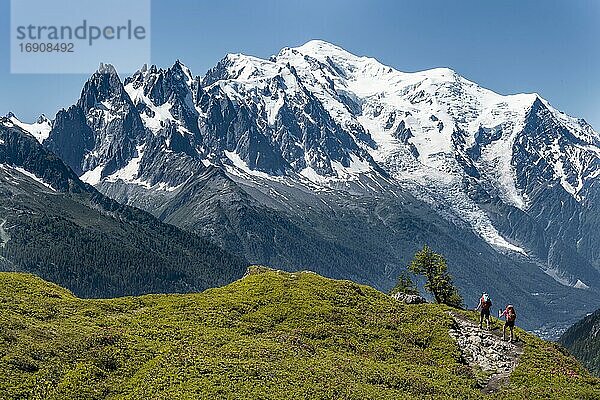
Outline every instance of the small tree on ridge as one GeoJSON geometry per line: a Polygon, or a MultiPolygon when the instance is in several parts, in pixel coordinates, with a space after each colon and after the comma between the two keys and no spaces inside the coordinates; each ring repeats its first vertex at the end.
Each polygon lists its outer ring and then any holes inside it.
{"type": "Polygon", "coordinates": [[[419,251],[415,255],[408,268],[412,272],[417,275],[422,275],[426,278],[425,289],[433,295],[437,303],[449,305],[454,307],[461,308],[463,303],[463,299],[454,285],[451,276],[447,271],[447,262],[443,256],[434,252],[426,245],[419,251]]]}
{"type": "Polygon", "coordinates": [[[396,293],[403,293],[413,295],[419,295],[419,291],[416,285],[414,284],[408,271],[402,271],[399,276],[396,284],[390,292],[390,296],[396,293]]]}

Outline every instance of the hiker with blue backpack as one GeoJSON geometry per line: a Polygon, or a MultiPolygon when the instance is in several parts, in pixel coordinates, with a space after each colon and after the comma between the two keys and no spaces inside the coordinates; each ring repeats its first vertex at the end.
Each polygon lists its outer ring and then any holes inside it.
{"type": "Polygon", "coordinates": [[[480,310],[479,329],[482,329],[483,321],[485,317],[487,326],[487,330],[491,330],[490,316],[490,312],[492,305],[490,297],[487,293],[484,292],[481,297],[478,306],[475,311],[480,310]]]}

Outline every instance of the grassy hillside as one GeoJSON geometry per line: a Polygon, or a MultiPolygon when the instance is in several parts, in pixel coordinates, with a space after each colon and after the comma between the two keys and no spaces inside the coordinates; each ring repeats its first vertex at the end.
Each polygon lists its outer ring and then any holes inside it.
{"type": "Polygon", "coordinates": [[[600,309],[595,312],[587,316],[575,324],[564,333],[558,341],[562,344],[596,375],[600,377],[600,309]]]}
{"type": "MultiPolygon", "coordinates": [[[[371,288],[346,281],[335,281],[310,273],[286,273],[254,268],[250,275],[225,287],[188,295],[151,295],[108,300],[78,299],[66,290],[30,275],[14,273],[0,273],[0,398],[85,399],[108,398],[122,399],[256,398],[391,399],[448,398],[474,399],[483,397],[477,386],[477,374],[460,362],[460,350],[447,332],[453,323],[444,306],[427,305],[406,306],[371,288]]],[[[522,361],[511,377],[511,384],[493,396],[504,399],[563,398],[597,399],[600,393],[600,380],[594,378],[557,345],[545,342],[519,331],[526,344],[522,361]]]]}

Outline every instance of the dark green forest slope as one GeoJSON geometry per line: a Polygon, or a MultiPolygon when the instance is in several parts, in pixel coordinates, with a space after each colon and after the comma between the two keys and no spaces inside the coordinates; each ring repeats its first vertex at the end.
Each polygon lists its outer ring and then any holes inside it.
{"type": "Polygon", "coordinates": [[[600,377],[600,309],[594,313],[587,316],[575,324],[564,333],[558,341],[562,344],[596,375],[600,377]]]}
{"type": "Polygon", "coordinates": [[[162,222],[146,212],[115,202],[81,181],[58,157],[46,150],[31,136],[16,128],[5,127],[0,124],[0,269],[31,272],[68,288],[81,297],[107,297],[147,293],[192,292],[228,283],[242,276],[247,265],[244,259],[229,253],[203,238],[162,222]]]}

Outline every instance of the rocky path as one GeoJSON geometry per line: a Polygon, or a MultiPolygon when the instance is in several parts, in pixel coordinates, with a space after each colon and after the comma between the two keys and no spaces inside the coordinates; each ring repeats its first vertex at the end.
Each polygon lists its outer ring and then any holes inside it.
{"type": "Polygon", "coordinates": [[[450,333],[457,341],[461,349],[464,359],[471,367],[478,368],[488,375],[483,384],[481,391],[484,393],[492,393],[498,390],[502,386],[507,383],[510,375],[518,363],[520,355],[523,353],[523,343],[518,341],[515,343],[505,342],[502,338],[502,328],[489,331],[479,329],[478,325],[474,322],[457,313],[450,313],[456,323],[450,333]]]}

